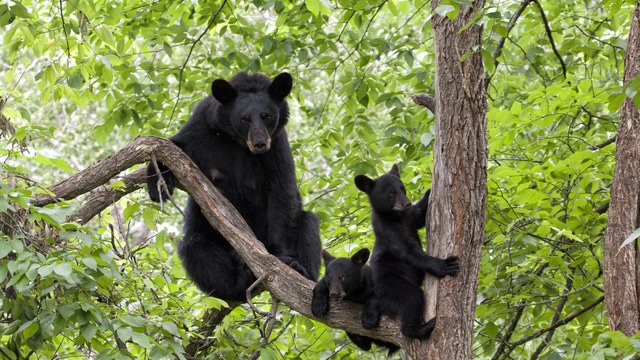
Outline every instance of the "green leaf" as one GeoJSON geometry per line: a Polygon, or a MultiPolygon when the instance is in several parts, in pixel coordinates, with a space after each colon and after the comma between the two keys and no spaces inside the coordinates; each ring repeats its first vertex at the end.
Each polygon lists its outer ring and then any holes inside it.
{"type": "Polygon", "coordinates": [[[72,268],[71,264],[67,263],[63,263],[59,264],[56,264],[54,268],[53,269],[54,272],[64,278],[68,278],[71,274],[72,272],[72,268]]]}
{"type": "Polygon", "coordinates": [[[12,243],[8,241],[2,240],[0,240],[0,259],[4,258],[5,257],[11,252],[12,248],[12,243]]]}
{"type": "Polygon", "coordinates": [[[21,18],[28,19],[31,17],[26,7],[24,6],[20,3],[16,3],[10,7],[10,11],[16,16],[21,18]]]}

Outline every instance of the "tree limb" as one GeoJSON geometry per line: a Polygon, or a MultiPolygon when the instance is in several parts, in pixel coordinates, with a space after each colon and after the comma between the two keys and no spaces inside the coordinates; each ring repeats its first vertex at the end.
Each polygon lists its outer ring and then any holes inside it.
{"type": "Polygon", "coordinates": [[[91,198],[81,209],[83,215],[78,214],[77,218],[84,220],[91,218],[87,214],[95,212],[98,207],[112,202],[115,197],[139,188],[143,169],[124,177],[126,188],[115,192],[102,187],[115,176],[135,165],[149,161],[153,153],[161,163],[168,166],[174,176],[199,205],[203,214],[216,230],[220,232],[236,250],[257,278],[265,276],[263,284],[272,296],[303,315],[312,318],[331,327],[382,340],[404,347],[410,342],[401,333],[398,323],[385,317],[381,318],[380,326],[372,330],[363,329],[360,322],[361,305],[345,301],[332,301],[330,313],[321,319],[315,319],[312,314],[310,307],[314,282],[310,281],[266,251],[264,245],[258,241],[252,231],[230,202],[219,192],[182,150],[169,140],[155,137],[138,137],[118,152],[59,183],[49,187],[49,194],[38,194],[31,204],[41,206],[53,203],[60,199],[69,200],[98,188],[99,195],[91,198]]]}
{"type": "Polygon", "coordinates": [[[425,93],[416,93],[411,96],[412,101],[417,104],[425,107],[428,109],[435,115],[436,111],[436,104],[435,99],[432,95],[425,93]]]}

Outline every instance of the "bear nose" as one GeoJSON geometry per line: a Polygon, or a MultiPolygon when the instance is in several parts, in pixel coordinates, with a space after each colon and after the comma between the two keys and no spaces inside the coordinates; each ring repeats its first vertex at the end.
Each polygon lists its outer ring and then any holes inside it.
{"type": "Polygon", "coordinates": [[[256,142],[258,143],[254,143],[253,146],[256,151],[262,153],[262,152],[266,152],[268,150],[267,148],[267,144],[264,142],[256,142]]]}

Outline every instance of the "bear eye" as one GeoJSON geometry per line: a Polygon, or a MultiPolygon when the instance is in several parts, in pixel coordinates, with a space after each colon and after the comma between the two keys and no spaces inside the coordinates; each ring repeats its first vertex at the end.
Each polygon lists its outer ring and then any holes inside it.
{"type": "Polygon", "coordinates": [[[250,118],[248,116],[244,116],[240,118],[241,122],[245,124],[249,123],[250,122],[250,118]]]}

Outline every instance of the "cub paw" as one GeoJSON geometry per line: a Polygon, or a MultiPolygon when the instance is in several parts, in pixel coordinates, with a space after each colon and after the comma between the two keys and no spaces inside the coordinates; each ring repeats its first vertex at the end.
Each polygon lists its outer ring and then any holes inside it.
{"type": "Polygon", "coordinates": [[[315,317],[319,318],[327,314],[329,310],[329,305],[328,298],[323,301],[322,300],[315,297],[312,300],[311,309],[312,313],[315,317]]]}
{"type": "Polygon", "coordinates": [[[426,323],[421,326],[418,333],[418,338],[425,340],[429,338],[435,327],[436,319],[437,318],[433,318],[426,323]]]}
{"type": "Polygon", "coordinates": [[[448,258],[439,260],[439,264],[437,270],[432,275],[442,278],[448,275],[453,276],[457,275],[459,271],[460,267],[459,260],[457,256],[449,256],[448,258]]]}
{"type": "Polygon", "coordinates": [[[377,326],[378,326],[379,321],[380,319],[380,315],[375,313],[364,311],[363,312],[361,318],[361,322],[363,327],[366,329],[371,329],[377,326]]]}

